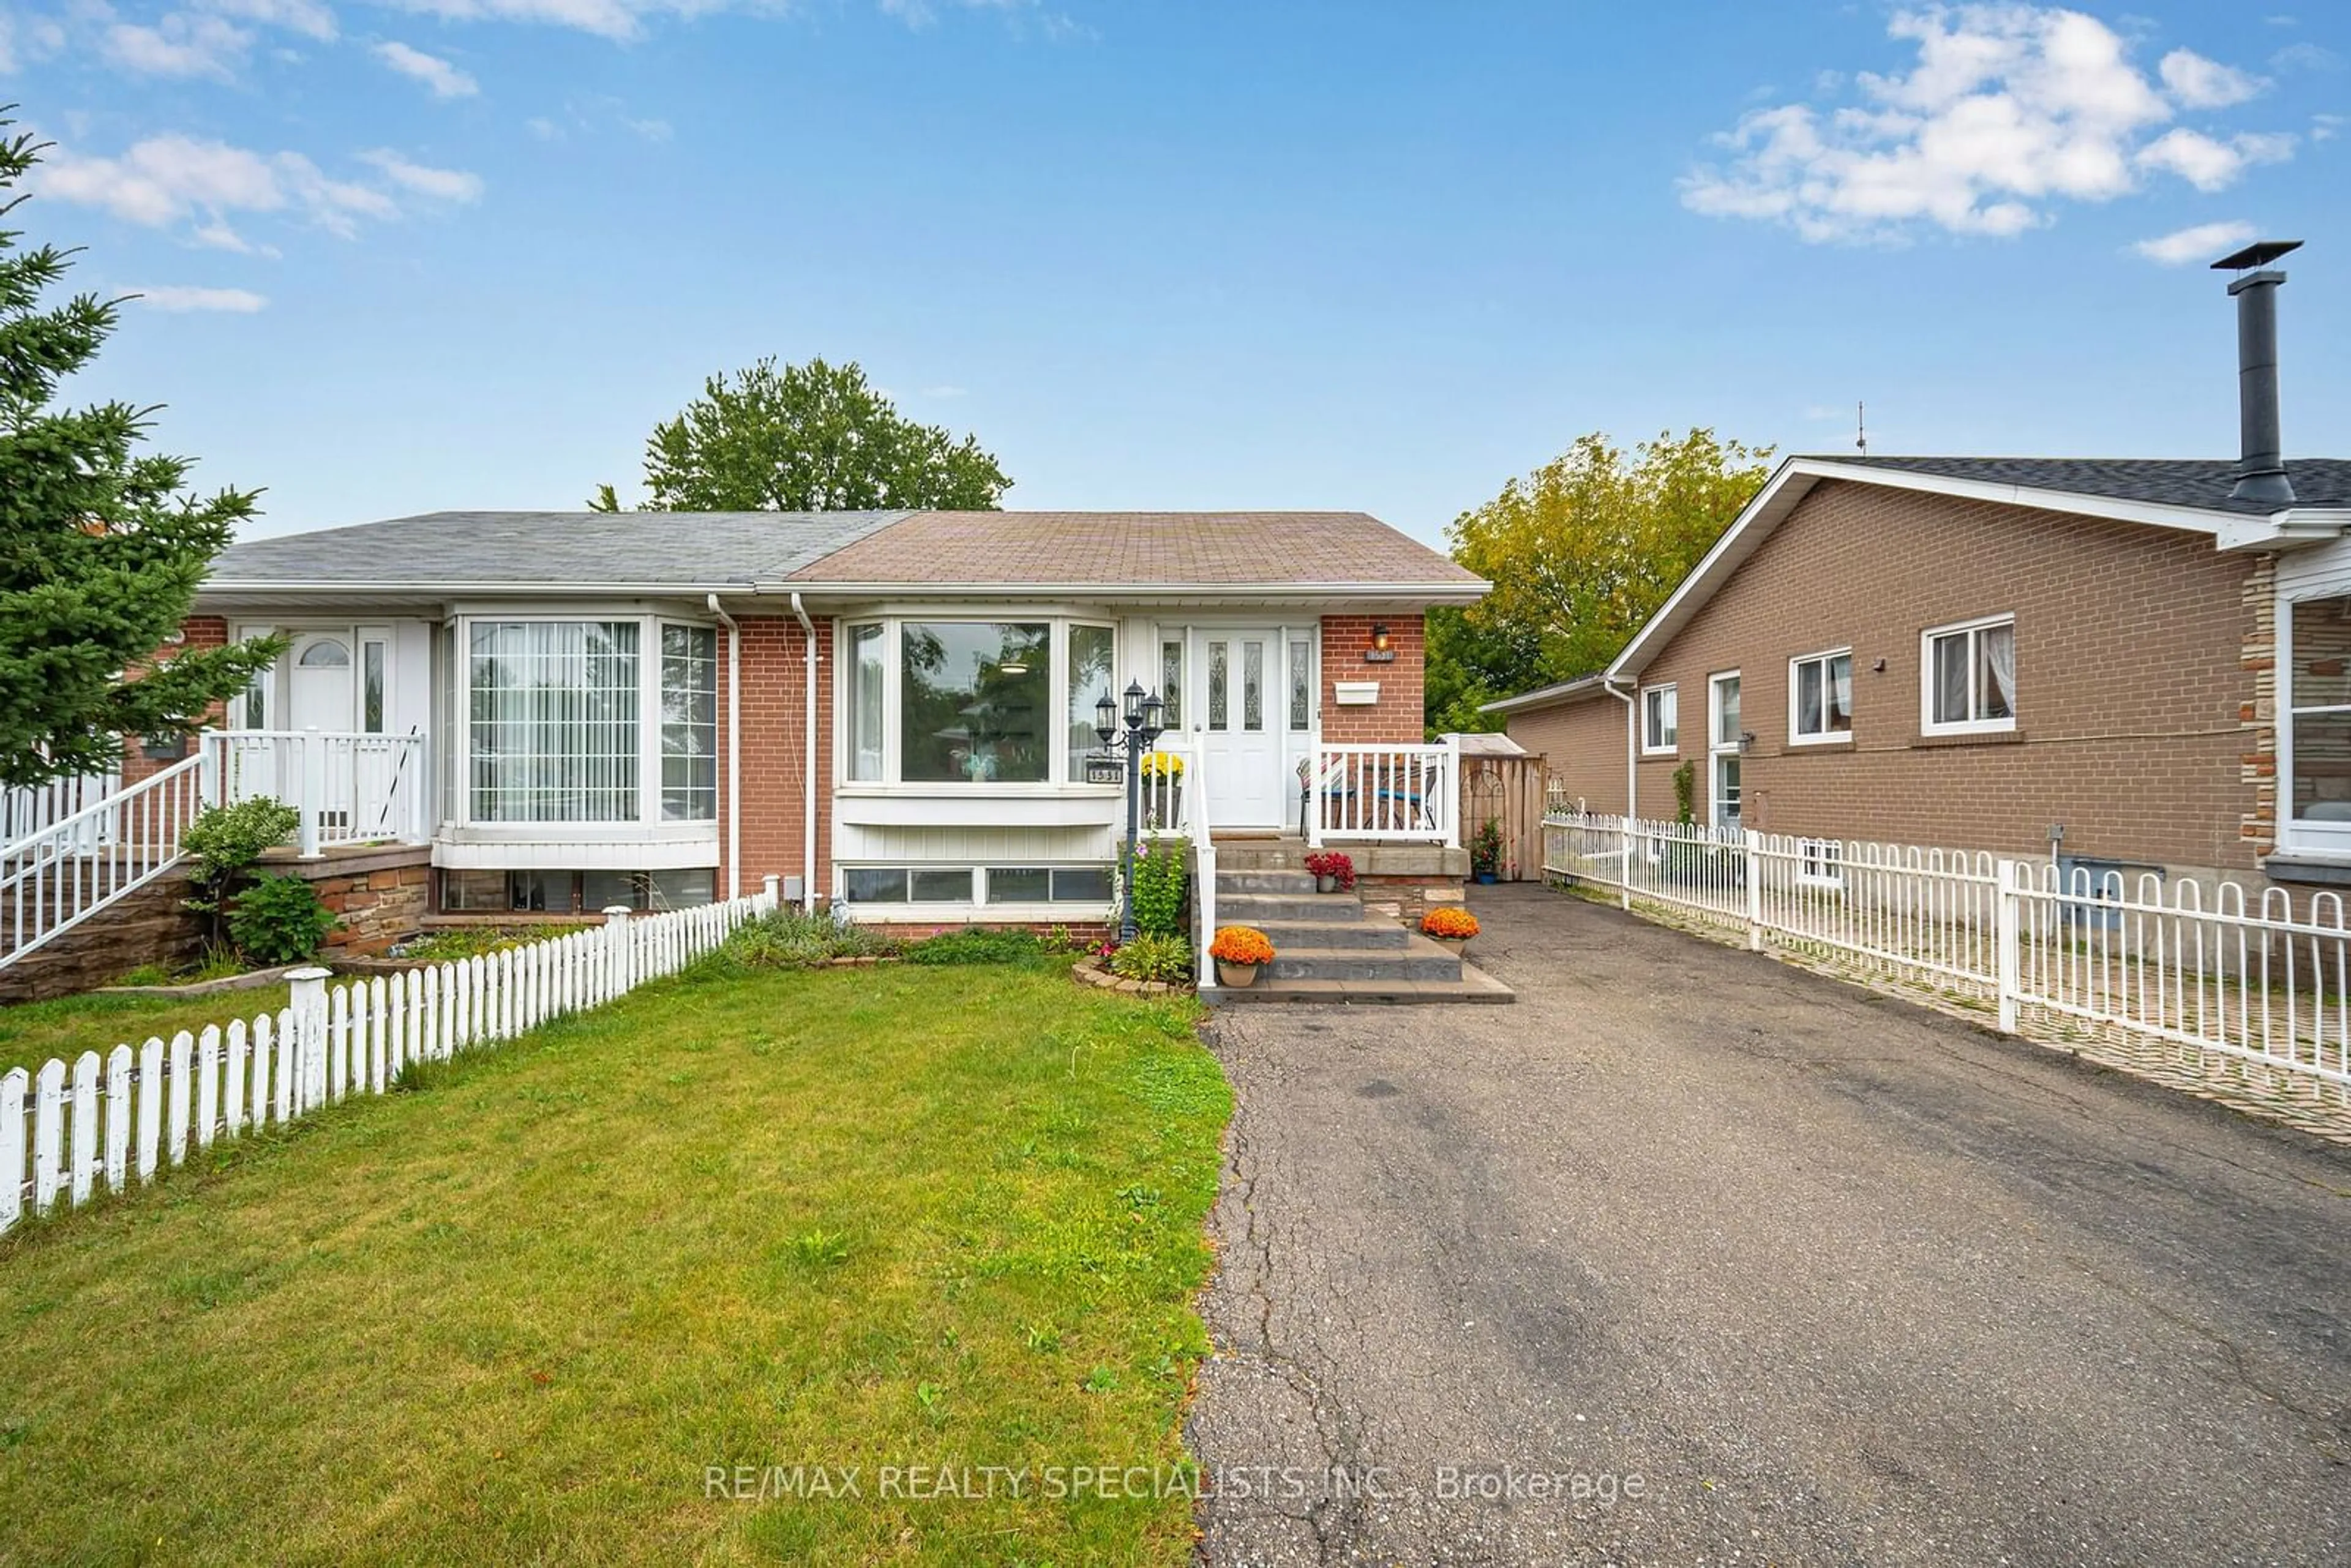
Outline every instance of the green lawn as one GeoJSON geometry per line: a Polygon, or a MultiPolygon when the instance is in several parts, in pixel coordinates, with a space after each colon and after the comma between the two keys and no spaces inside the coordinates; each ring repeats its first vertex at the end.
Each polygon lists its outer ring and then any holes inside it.
{"type": "Polygon", "coordinates": [[[1176,1466],[1179,1416],[1204,1335],[1191,1301],[1210,1261],[1204,1234],[1230,1092],[1192,1030],[1193,1006],[1081,990],[1057,965],[689,976],[454,1064],[419,1091],[348,1105],[245,1144],[143,1194],[30,1228],[0,1245],[0,1561],[1184,1563],[1192,1536],[1184,1496],[1044,1499],[1041,1470],[1019,1500],[883,1497],[883,1466],[1176,1466]],[[709,1497],[713,1467],[860,1467],[861,1499],[709,1497]]]}
{"type": "Polygon", "coordinates": [[[287,1005],[288,987],[281,985],[183,999],[92,993],[0,1008],[0,1073],[20,1065],[31,1073],[54,1056],[70,1064],[84,1051],[96,1050],[102,1059],[119,1043],[137,1047],[152,1036],[168,1041],[180,1029],[198,1032],[208,1023],[225,1027],[232,1019],[250,1019],[266,1011],[273,1014],[287,1005]]]}

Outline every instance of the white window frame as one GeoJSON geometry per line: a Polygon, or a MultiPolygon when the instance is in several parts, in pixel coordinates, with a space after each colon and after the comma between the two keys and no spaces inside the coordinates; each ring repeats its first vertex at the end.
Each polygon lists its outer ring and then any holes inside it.
{"type": "Polygon", "coordinates": [[[2278,593],[2274,612],[2275,669],[2278,674],[2276,698],[2274,820],[2279,851],[2291,854],[2351,862],[2351,822],[2332,822],[2298,818],[2294,813],[2296,718],[2299,712],[2324,713],[2335,710],[2333,705],[2304,705],[2298,708],[2294,700],[2293,682],[2296,658],[2294,643],[2294,608],[2304,601],[2351,598],[2351,583],[2325,580],[2278,593]]]}
{"type": "MultiPolygon", "coordinates": [[[[2011,627],[2012,648],[2015,616],[2012,611],[1926,629],[1920,635],[1919,716],[1922,736],[1956,736],[2011,733],[2016,729],[2017,691],[2010,694],[2011,715],[1999,718],[1937,722],[1934,716],[1936,668],[1933,647],[1938,640],[1949,636],[1973,633],[2002,626],[2011,627]]],[[[1969,710],[1972,715],[1977,706],[1976,683],[1980,663],[1971,636],[1969,661],[1969,710]]]]}
{"type": "Polygon", "coordinates": [[[1848,694],[1852,688],[1851,670],[1852,648],[1841,647],[1795,656],[1789,661],[1787,695],[1788,711],[1788,743],[1792,746],[1846,745],[1853,741],[1852,714],[1848,712],[1849,727],[1842,731],[1826,730],[1806,733],[1800,728],[1800,682],[1802,667],[1810,664],[1822,664],[1823,695],[1823,721],[1826,721],[1828,695],[1831,689],[1829,665],[1839,657],[1846,660],[1848,694]]]}
{"type": "Polygon", "coordinates": [[[1656,685],[1641,687],[1638,721],[1640,727],[1640,754],[1645,757],[1676,756],[1678,752],[1678,715],[1677,686],[1676,683],[1663,683],[1656,685]],[[1653,697],[1662,698],[1674,708],[1673,737],[1660,743],[1652,742],[1651,701],[1653,697]]]}
{"type": "Polygon", "coordinates": [[[834,644],[846,664],[856,628],[882,626],[882,761],[879,779],[852,779],[849,775],[855,737],[852,681],[835,681],[833,777],[837,792],[854,795],[938,794],[958,799],[1057,795],[1068,792],[1106,797],[1120,795],[1121,785],[1090,785],[1072,771],[1068,756],[1065,711],[1071,671],[1070,631],[1072,625],[1108,630],[1113,652],[1112,695],[1118,697],[1125,648],[1122,624],[1115,616],[1102,612],[998,605],[987,608],[905,608],[839,617],[834,623],[834,644]],[[904,627],[907,624],[1048,624],[1049,638],[1048,777],[1040,781],[903,780],[902,732],[904,627]]]}
{"type": "Polygon", "coordinates": [[[672,821],[662,816],[661,685],[661,630],[666,623],[716,630],[713,620],[684,614],[649,613],[638,608],[604,610],[590,606],[554,612],[542,607],[511,612],[484,607],[453,616],[450,654],[456,739],[452,789],[456,822],[505,837],[525,838],[555,836],[583,841],[634,837],[650,829],[666,837],[708,835],[716,832],[729,783],[722,773],[718,816],[672,821]],[[625,622],[638,624],[637,683],[638,694],[636,814],[620,820],[486,820],[474,816],[472,702],[471,690],[472,630],[476,623],[566,623],[625,622]]]}
{"type": "Polygon", "coordinates": [[[1817,891],[1842,893],[1844,887],[1843,852],[1843,841],[1828,839],[1800,838],[1797,842],[1796,883],[1799,887],[1817,891]]]}
{"type": "Polygon", "coordinates": [[[1708,674],[1708,717],[1706,736],[1706,786],[1708,826],[1721,831],[1743,826],[1745,789],[1744,771],[1744,694],[1741,670],[1730,669],[1708,674]],[[1725,712],[1722,691],[1726,682],[1740,685],[1740,726],[1726,740],[1721,735],[1725,712]],[[1726,758],[1740,763],[1739,801],[1725,802],[1719,782],[1719,764],[1726,758]]]}

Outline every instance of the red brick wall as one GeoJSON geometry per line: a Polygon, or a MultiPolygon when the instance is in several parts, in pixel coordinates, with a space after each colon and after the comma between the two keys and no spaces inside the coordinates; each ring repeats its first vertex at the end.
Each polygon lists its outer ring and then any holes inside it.
{"type": "Polygon", "coordinates": [[[1425,613],[1417,610],[1376,615],[1326,615],[1322,618],[1322,737],[1331,744],[1421,743],[1425,735],[1425,613]],[[1376,705],[1340,706],[1335,696],[1336,682],[1379,681],[1380,695],[1376,705]],[[1394,662],[1368,664],[1364,660],[1375,624],[1385,624],[1390,632],[1394,662]]]}
{"type": "Polygon", "coordinates": [[[1626,796],[1626,704],[1603,693],[1556,706],[1510,716],[1505,733],[1528,750],[1542,755],[1549,778],[1570,797],[1582,797],[1588,810],[1603,813],[1623,813],[1626,796]]]}
{"type": "Polygon", "coordinates": [[[2258,748],[2257,696],[2247,645],[2257,637],[2257,559],[2219,553],[2205,536],[1875,486],[1829,483],[1812,493],[1642,673],[1642,684],[1677,685],[1679,757],[1640,762],[1639,808],[1644,816],[1673,816],[1672,772],[1679,758],[1698,758],[1698,798],[1704,816],[1708,674],[1741,671],[1741,726],[1756,738],[1742,765],[1746,823],[1767,830],[2045,854],[2051,824],[2065,825],[2064,852],[2170,865],[2250,869],[2255,862],[2251,753],[2258,748]],[[1949,738],[1920,735],[1920,632],[1932,626],[2009,612],[2015,615],[2018,724],[2013,735],[1949,738]],[[1854,741],[1793,748],[1788,743],[1789,658],[1848,644],[1853,650],[1854,741]]]}
{"type": "MultiPolygon", "coordinates": [[[[740,617],[742,687],[740,719],[743,893],[757,892],[765,874],[793,875],[802,873],[806,743],[805,678],[806,634],[792,616],[740,617]]],[[[832,756],[831,622],[817,621],[819,745],[817,768],[818,862],[811,888],[820,898],[830,894],[832,756]]],[[[731,793],[737,786],[722,765],[719,806],[723,859],[717,884],[722,897],[727,885],[724,845],[731,793]]],[[[720,679],[721,750],[727,698],[725,650],[722,645],[720,679]]]]}
{"type": "MultiPolygon", "coordinates": [[[[157,650],[153,663],[165,663],[183,652],[225,646],[227,640],[227,623],[225,618],[214,616],[191,616],[183,622],[183,643],[157,650]]],[[[152,760],[145,756],[139,737],[126,737],[122,779],[125,785],[135,783],[172,765],[168,760],[152,760]]],[[[215,723],[221,710],[214,709],[215,723]]]]}

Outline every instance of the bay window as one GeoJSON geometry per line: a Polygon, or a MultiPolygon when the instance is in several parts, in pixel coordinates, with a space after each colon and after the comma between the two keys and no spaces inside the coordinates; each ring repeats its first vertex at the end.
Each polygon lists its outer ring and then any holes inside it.
{"type": "Polygon", "coordinates": [[[463,677],[466,720],[465,798],[467,820],[476,823],[572,823],[705,822],[716,819],[717,764],[716,633],[710,628],[633,618],[562,620],[478,617],[465,622],[463,677]]]}
{"type": "Polygon", "coordinates": [[[1113,626],[1077,620],[963,621],[912,618],[853,623],[842,628],[844,682],[840,709],[844,777],[849,782],[939,786],[1082,784],[1085,756],[1100,746],[1093,729],[1098,701],[1114,695],[1115,632],[1113,626]]]}

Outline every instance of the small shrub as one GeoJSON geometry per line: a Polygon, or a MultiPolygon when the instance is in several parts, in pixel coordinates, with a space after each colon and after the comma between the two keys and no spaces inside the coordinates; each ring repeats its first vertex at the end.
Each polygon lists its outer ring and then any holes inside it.
{"type": "Polygon", "coordinates": [[[193,862],[188,877],[191,893],[183,904],[205,916],[207,946],[218,947],[228,942],[232,896],[251,873],[265,852],[287,841],[300,826],[299,811],[271,798],[258,796],[227,806],[210,808],[198,814],[181,834],[182,851],[193,862]]]}
{"type": "Polygon", "coordinates": [[[1491,876],[1499,874],[1502,852],[1501,830],[1497,819],[1489,818],[1480,828],[1473,839],[1470,854],[1473,873],[1481,876],[1491,876]]]}
{"type": "Polygon", "coordinates": [[[1125,978],[1178,984],[1189,981],[1192,974],[1192,953],[1188,943],[1177,936],[1138,936],[1134,940],[1116,949],[1108,959],[1109,970],[1125,978]]]}
{"type": "Polygon", "coordinates": [[[1264,933],[1253,927],[1242,925],[1219,927],[1209,947],[1209,956],[1219,963],[1256,966],[1270,963],[1275,956],[1275,947],[1264,933]]]}
{"type": "Polygon", "coordinates": [[[1012,964],[1029,961],[1045,956],[1045,947],[1034,933],[1024,929],[998,930],[972,927],[942,933],[909,946],[904,954],[907,962],[925,965],[1012,964]]]}
{"type": "Polygon", "coordinates": [[[896,942],[866,927],[838,923],[829,915],[809,915],[796,909],[781,909],[738,927],[715,953],[701,962],[724,971],[745,972],[752,970],[819,967],[836,957],[884,956],[898,950],[896,942]]]}
{"type": "Polygon", "coordinates": [[[255,966],[266,967],[296,963],[315,956],[328,933],[335,927],[338,917],[326,908],[315,886],[296,876],[272,876],[260,879],[239,894],[228,918],[231,936],[239,952],[255,966]]]}
{"type": "Polygon", "coordinates": [[[1139,933],[1155,936],[1179,936],[1185,928],[1184,912],[1187,881],[1186,864],[1186,842],[1177,838],[1138,842],[1133,873],[1134,918],[1139,933]]]}

